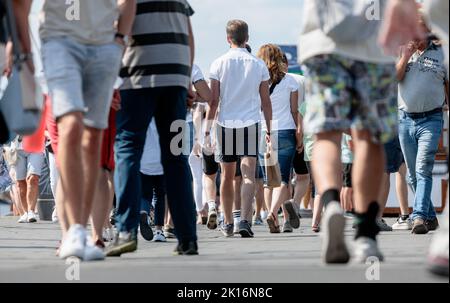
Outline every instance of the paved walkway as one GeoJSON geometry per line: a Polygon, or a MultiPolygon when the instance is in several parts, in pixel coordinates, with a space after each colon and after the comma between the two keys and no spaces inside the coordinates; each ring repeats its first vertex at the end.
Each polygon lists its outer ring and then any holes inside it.
{"type": "MultiPolygon", "coordinates": [[[[199,227],[199,237],[200,255],[193,257],[178,257],[172,256],[175,240],[160,244],[148,242],[140,238],[139,251],[119,258],[110,258],[103,262],[81,263],[80,282],[174,282],[183,283],[228,282],[265,282],[269,283],[290,282],[375,282],[366,280],[367,265],[324,266],[320,258],[320,237],[309,230],[311,219],[304,219],[300,230],[290,234],[271,235],[265,227],[255,227],[256,238],[247,240],[237,237],[230,239],[224,239],[219,231],[210,231],[203,227],[199,227]]],[[[47,222],[41,222],[34,224],[16,224],[17,218],[3,217],[0,221],[0,282],[67,282],[66,275],[70,266],[54,256],[59,234],[58,226],[47,222]]],[[[379,240],[387,261],[380,266],[380,282],[450,282],[432,276],[427,273],[424,262],[432,234],[421,236],[414,236],[407,232],[382,233],[379,240]]],[[[352,236],[351,221],[348,221],[347,238],[351,242],[352,236]]],[[[393,223],[394,219],[388,219],[389,223],[393,223]]]]}

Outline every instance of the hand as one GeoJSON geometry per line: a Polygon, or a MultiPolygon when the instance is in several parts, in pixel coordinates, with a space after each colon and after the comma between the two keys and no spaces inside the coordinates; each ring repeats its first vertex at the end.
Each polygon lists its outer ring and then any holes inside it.
{"type": "Polygon", "coordinates": [[[401,49],[404,56],[409,59],[410,58],[412,57],[417,50],[417,44],[415,42],[411,42],[407,44],[409,45],[402,46],[401,49]]]}
{"type": "Polygon", "coordinates": [[[188,108],[192,108],[194,103],[195,102],[197,98],[197,93],[192,90],[192,86],[190,86],[188,92],[187,100],[187,104],[188,108]]]}
{"type": "Polygon", "coordinates": [[[126,46],[125,40],[121,37],[116,36],[115,39],[115,43],[116,43],[125,48],[126,46]]]}
{"type": "Polygon", "coordinates": [[[405,45],[410,41],[417,40],[421,41],[425,39],[425,34],[419,25],[419,15],[416,1],[412,0],[390,0],[386,9],[383,26],[380,33],[379,42],[388,54],[395,54],[395,52],[401,45],[405,45]]]}
{"type": "Polygon", "coordinates": [[[121,108],[121,97],[119,91],[120,90],[114,90],[113,99],[112,98],[111,108],[116,111],[119,111],[121,108]]]}
{"type": "Polygon", "coordinates": [[[10,77],[11,73],[12,73],[13,59],[13,45],[11,41],[8,41],[6,45],[5,52],[5,66],[3,71],[3,75],[10,77]]]}
{"type": "Polygon", "coordinates": [[[268,144],[271,144],[271,137],[270,133],[266,133],[265,137],[266,143],[266,144],[270,145],[268,144]]]}
{"type": "Polygon", "coordinates": [[[193,147],[192,154],[197,157],[201,157],[202,153],[202,147],[198,141],[196,142],[195,143],[193,147]]]}

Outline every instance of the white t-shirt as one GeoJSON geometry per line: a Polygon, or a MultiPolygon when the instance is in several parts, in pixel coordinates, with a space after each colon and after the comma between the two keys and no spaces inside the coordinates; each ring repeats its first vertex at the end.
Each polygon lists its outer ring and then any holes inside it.
{"type": "Polygon", "coordinates": [[[297,83],[298,85],[298,106],[300,107],[305,101],[306,82],[306,78],[304,76],[297,74],[289,73],[288,75],[292,76],[297,83]]]}
{"type": "MultiPolygon", "coordinates": [[[[204,76],[200,68],[195,64],[194,64],[192,68],[191,79],[192,84],[194,84],[199,81],[205,80],[204,76]]],[[[186,117],[186,122],[188,123],[193,121],[193,115],[191,110],[188,110],[186,117]]]]}
{"type": "MultiPolygon", "coordinates": [[[[272,110],[273,114],[272,115],[273,119],[272,125],[274,131],[281,130],[289,130],[296,129],[296,125],[291,112],[291,93],[299,91],[299,86],[296,80],[290,74],[286,74],[282,80],[275,88],[271,96],[272,110]]],[[[264,115],[262,112],[261,114],[262,126],[263,130],[266,130],[266,125],[264,115]]]]}
{"type": "Polygon", "coordinates": [[[259,90],[262,82],[270,80],[269,72],[263,61],[250,54],[245,48],[232,49],[232,47],[226,54],[214,61],[211,67],[210,74],[210,79],[220,81],[220,100],[218,120],[218,124],[226,128],[241,128],[253,125],[260,121],[261,101],[259,90]]]}
{"type": "Polygon", "coordinates": [[[159,137],[154,118],[148,127],[146,140],[143,153],[141,160],[141,173],[151,176],[157,176],[164,175],[164,171],[161,162],[161,153],[159,141],[159,137]]]}

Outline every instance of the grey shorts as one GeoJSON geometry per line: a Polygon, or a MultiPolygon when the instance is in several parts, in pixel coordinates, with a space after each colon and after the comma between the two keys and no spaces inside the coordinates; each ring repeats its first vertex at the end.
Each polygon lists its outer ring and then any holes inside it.
{"type": "Polygon", "coordinates": [[[42,54],[45,76],[49,89],[49,93],[52,101],[53,113],[56,119],[68,114],[78,112],[84,113],[84,124],[95,129],[106,129],[108,125],[108,116],[112,99],[114,84],[118,76],[123,51],[123,47],[116,43],[101,45],[85,45],[67,37],[57,37],[43,41],[42,54]]]}
{"type": "Polygon", "coordinates": [[[45,157],[44,153],[29,153],[22,151],[24,150],[19,150],[17,156],[17,161],[14,166],[16,174],[16,180],[21,181],[26,180],[27,176],[34,175],[40,176],[44,163],[45,157]]]}

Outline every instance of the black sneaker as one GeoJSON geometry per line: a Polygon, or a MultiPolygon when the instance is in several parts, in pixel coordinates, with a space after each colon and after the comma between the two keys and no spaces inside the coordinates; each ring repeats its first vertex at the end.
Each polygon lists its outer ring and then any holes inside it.
{"type": "Polygon", "coordinates": [[[432,219],[434,220],[426,220],[425,223],[426,226],[429,231],[434,231],[438,229],[439,227],[439,222],[437,218],[432,219]]]}
{"type": "Polygon", "coordinates": [[[152,241],[154,236],[153,233],[153,231],[150,224],[149,223],[149,217],[147,213],[146,212],[142,212],[140,215],[140,233],[144,239],[148,241],[152,241]]]}
{"type": "Polygon", "coordinates": [[[112,244],[106,248],[106,256],[111,257],[119,257],[123,254],[125,253],[129,253],[133,252],[137,250],[137,233],[136,231],[132,231],[128,233],[128,235],[124,238],[125,237],[120,237],[120,233],[117,233],[114,240],[112,244]]]}
{"type": "Polygon", "coordinates": [[[251,227],[248,221],[244,220],[242,220],[239,225],[239,234],[240,234],[242,238],[252,238],[254,237],[254,233],[252,232],[251,227]]]}
{"type": "Polygon", "coordinates": [[[222,224],[221,228],[220,228],[222,232],[225,237],[233,237],[234,235],[234,224],[222,224]]]}
{"type": "Polygon", "coordinates": [[[174,251],[174,255],[198,255],[198,246],[196,241],[189,241],[191,242],[183,243],[179,243],[176,247],[174,251]]]}
{"type": "Polygon", "coordinates": [[[292,200],[289,200],[284,202],[284,207],[288,214],[288,221],[289,221],[292,228],[297,229],[300,227],[300,219],[298,207],[292,200]]]}

